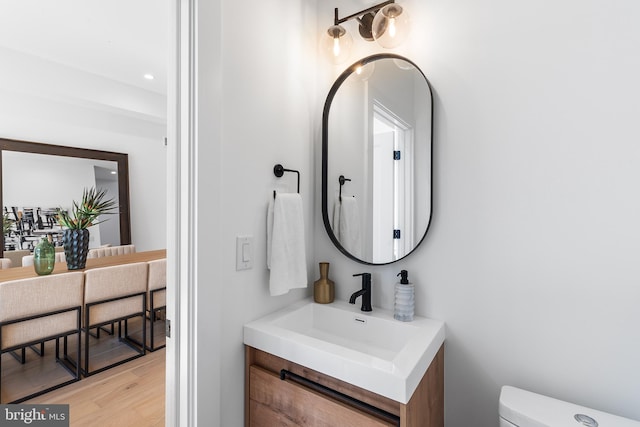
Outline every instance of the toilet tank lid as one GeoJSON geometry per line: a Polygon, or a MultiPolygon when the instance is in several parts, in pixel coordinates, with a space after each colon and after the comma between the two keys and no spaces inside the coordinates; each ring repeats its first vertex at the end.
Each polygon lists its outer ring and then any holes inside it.
{"type": "Polygon", "coordinates": [[[614,426],[619,427],[640,427],[640,422],[624,418],[618,416],[555,399],[513,387],[509,386],[503,386],[500,394],[499,411],[500,417],[519,427],[582,427],[587,425],[576,420],[575,415],[580,414],[585,415],[595,420],[600,427],[614,426]]]}

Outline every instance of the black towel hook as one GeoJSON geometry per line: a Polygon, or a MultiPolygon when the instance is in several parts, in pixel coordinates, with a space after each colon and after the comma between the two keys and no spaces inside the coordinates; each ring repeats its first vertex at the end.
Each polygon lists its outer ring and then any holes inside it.
{"type": "Polygon", "coordinates": [[[345,178],[344,175],[340,175],[338,180],[340,185],[339,194],[339,201],[342,202],[342,197],[341,195],[342,191],[342,187],[348,180],[350,183],[351,179],[345,178]]]}
{"type": "MultiPolygon", "coordinates": [[[[273,169],[274,175],[279,178],[283,176],[285,171],[286,172],[293,172],[297,174],[297,193],[300,193],[300,175],[299,171],[291,169],[287,169],[285,168],[280,164],[276,164],[273,169]]],[[[273,194],[274,200],[276,196],[276,192],[274,189],[273,194]]]]}

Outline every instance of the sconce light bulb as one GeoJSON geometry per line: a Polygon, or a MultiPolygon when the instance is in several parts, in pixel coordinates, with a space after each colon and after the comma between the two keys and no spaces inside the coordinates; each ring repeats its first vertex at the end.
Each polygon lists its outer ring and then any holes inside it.
{"type": "Polygon", "coordinates": [[[335,57],[339,57],[340,53],[340,44],[339,37],[334,37],[333,42],[333,54],[335,57]]]}
{"type": "Polygon", "coordinates": [[[410,30],[410,21],[408,13],[399,4],[393,3],[380,9],[376,14],[372,23],[372,33],[374,38],[379,45],[385,48],[394,48],[400,45],[406,38],[410,30]]]}
{"type": "Polygon", "coordinates": [[[345,62],[348,58],[353,40],[350,34],[340,25],[334,25],[328,28],[322,41],[323,46],[330,58],[331,62],[338,64],[345,62]]]}

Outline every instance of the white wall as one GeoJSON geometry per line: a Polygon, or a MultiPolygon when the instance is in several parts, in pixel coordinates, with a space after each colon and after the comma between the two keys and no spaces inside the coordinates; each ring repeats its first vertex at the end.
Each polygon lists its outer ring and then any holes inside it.
{"type": "MultiPolygon", "coordinates": [[[[316,212],[316,261],[330,261],[338,299],[345,299],[359,287],[351,274],[369,270],[374,276],[374,303],[391,309],[394,275],[406,268],[417,287],[416,313],[444,320],[447,325],[446,356],[446,425],[496,426],[499,389],[505,383],[640,420],[639,311],[640,202],[636,196],[640,173],[640,145],[637,140],[640,58],[636,53],[640,45],[640,4],[633,1],[514,2],[505,0],[447,2],[408,0],[402,2],[411,12],[414,24],[411,40],[396,52],[415,60],[432,83],[435,97],[434,208],[431,230],[422,246],[405,260],[389,266],[372,267],[352,263],[333,247],[323,231],[320,213],[316,212]]],[[[325,64],[319,87],[325,94],[338,72],[325,64]]],[[[333,8],[319,3],[319,28],[330,25],[333,8]]],[[[337,2],[343,16],[357,10],[363,5],[354,0],[337,2]]],[[[316,168],[321,162],[316,148],[316,168]]]]}
{"type": "Polygon", "coordinates": [[[94,168],[95,160],[58,157],[53,162],[51,156],[38,154],[7,151],[3,153],[3,166],[2,170],[3,186],[3,202],[5,206],[55,208],[71,209],[73,200],[78,200],[82,195],[82,188],[96,186],[96,178],[94,168]]]}
{"type": "Polygon", "coordinates": [[[197,52],[197,109],[198,125],[196,162],[198,211],[196,276],[197,325],[197,410],[199,425],[243,426],[244,400],[244,354],[242,328],[243,324],[307,296],[309,289],[296,290],[279,297],[269,297],[266,263],[266,214],[268,202],[274,190],[286,192],[296,191],[296,175],[288,173],[277,179],[273,173],[274,164],[301,171],[300,190],[303,199],[310,283],[315,275],[313,249],[314,197],[315,193],[313,146],[319,121],[315,85],[315,4],[301,0],[281,0],[266,2],[255,0],[198,1],[197,52]],[[251,270],[235,271],[236,236],[253,235],[254,266],[251,270]],[[221,400],[212,402],[219,395],[221,400]]]}
{"type": "Polygon", "coordinates": [[[166,149],[163,142],[166,131],[166,97],[158,94],[5,48],[0,46],[0,58],[3,65],[0,69],[0,137],[37,142],[126,153],[129,157],[130,202],[132,239],[138,250],[166,248],[166,149]]]}

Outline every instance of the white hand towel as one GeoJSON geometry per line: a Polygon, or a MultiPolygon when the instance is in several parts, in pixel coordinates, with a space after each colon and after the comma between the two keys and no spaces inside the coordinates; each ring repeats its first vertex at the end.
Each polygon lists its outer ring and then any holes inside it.
{"type": "Polygon", "coordinates": [[[291,289],[307,287],[307,277],[306,248],[304,234],[304,223],[302,199],[298,193],[278,193],[275,200],[270,199],[269,209],[267,215],[267,264],[270,271],[270,295],[275,296],[285,294],[291,289]]]}
{"type": "Polygon", "coordinates": [[[338,193],[336,193],[334,198],[333,205],[332,224],[331,224],[334,235],[339,242],[340,238],[340,214],[341,202],[338,193]]]}
{"type": "Polygon", "coordinates": [[[361,243],[360,222],[357,201],[355,197],[343,196],[340,209],[339,222],[339,240],[341,244],[348,252],[357,257],[360,257],[361,253],[361,243]]]}
{"type": "Polygon", "coordinates": [[[271,250],[272,244],[273,222],[273,212],[274,208],[275,192],[274,193],[274,197],[269,197],[269,201],[267,213],[267,268],[270,269],[271,267],[271,250]]]}

